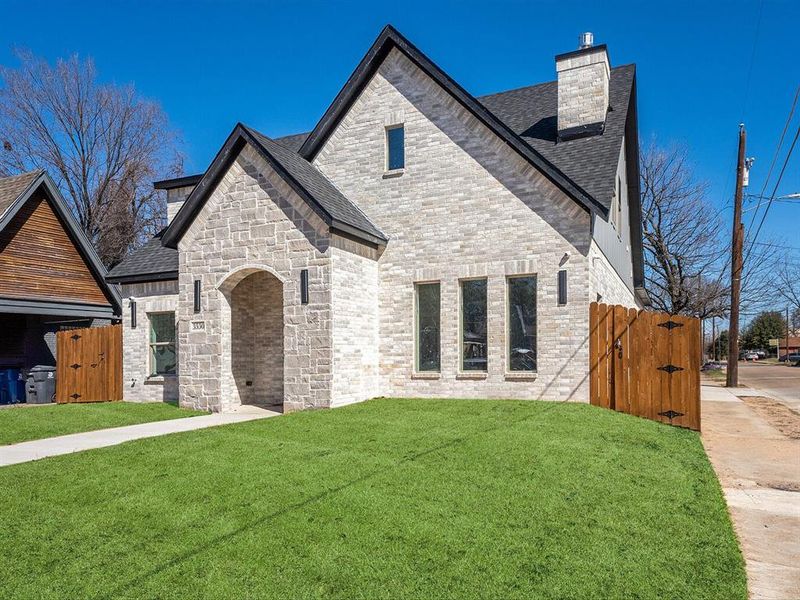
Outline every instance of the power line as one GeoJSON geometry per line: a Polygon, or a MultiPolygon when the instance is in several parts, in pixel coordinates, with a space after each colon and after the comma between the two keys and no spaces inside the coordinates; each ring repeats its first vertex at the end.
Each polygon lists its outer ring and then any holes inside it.
{"type": "Polygon", "coordinates": [[[748,226],[747,233],[751,229],[762,203],[765,198],[764,195],[774,167],[780,152],[786,134],[791,123],[800,93],[800,87],[798,85],[790,110],[789,114],[780,137],[766,177],[760,193],[758,194],[759,200],[748,226]]]}
{"type": "MultiPolygon", "coordinates": [[[[752,250],[752,244],[754,244],[757,239],[769,210],[772,204],[779,185],[783,177],[797,141],[800,136],[800,124],[797,129],[779,174],[769,201],[760,221],[757,229],[750,243],[750,248],[747,254],[748,258],[752,250]]],[[[800,93],[800,86],[798,90],[800,93]]]]}

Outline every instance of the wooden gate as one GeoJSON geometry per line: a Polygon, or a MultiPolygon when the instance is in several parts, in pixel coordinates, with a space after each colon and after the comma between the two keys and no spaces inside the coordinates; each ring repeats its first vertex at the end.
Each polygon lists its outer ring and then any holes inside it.
{"type": "Polygon", "coordinates": [[[104,327],[79,329],[57,332],[56,337],[57,344],[56,403],[78,403],[122,400],[122,325],[112,325],[104,327]]]}
{"type": "Polygon", "coordinates": [[[700,431],[700,323],[698,319],[604,304],[592,303],[590,307],[590,404],[700,431]]]}

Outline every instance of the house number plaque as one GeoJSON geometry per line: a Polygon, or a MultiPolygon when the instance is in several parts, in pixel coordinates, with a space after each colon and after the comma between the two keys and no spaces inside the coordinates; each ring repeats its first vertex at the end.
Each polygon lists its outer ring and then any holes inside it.
{"type": "Polygon", "coordinates": [[[203,321],[192,321],[191,323],[191,327],[192,331],[205,330],[205,322],[203,321]]]}

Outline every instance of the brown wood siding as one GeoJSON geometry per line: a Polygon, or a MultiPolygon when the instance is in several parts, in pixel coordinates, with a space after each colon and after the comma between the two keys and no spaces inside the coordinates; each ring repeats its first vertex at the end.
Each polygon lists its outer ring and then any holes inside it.
{"type": "Polygon", "coordinates": [[[109,301],[67,232],[66,226],[55,213],[42,193],[32,198],[21,208],[12,221],[0,234],[0,297],[40,300],[78,302],[109,305],[109,301]]]}

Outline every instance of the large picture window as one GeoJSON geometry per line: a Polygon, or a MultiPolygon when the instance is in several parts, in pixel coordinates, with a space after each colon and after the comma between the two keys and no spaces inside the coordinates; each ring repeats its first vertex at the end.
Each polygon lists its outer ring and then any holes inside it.
{"type": "Polygon", "coordinates": [[[461,282],[461,313],[462,317],[461,330],[461,363],[462,371],[487,371],[488,355],[487,318],[487,279],[478,279],[476,280],[465,280],[461,282]]]}
{"type": "Polygon", "coordinates": [[[440,357],[440,284],[436,283],[416,284],[416,371],[421,372],[436,372],[440,371],[441,362],[440,357]]]}
{"type": "Polygon", "coordinates": [[[536,276],[522,276],[507,279],[508,297],[508,353],[509,363],[508,367],[510,371],[535,371],[537,363],[536,350],[536,276]]]}
{"type": "Polygon", "coordinates": [[[147,314],[150,326],[150,338],[149,342],[150,352],[150,375],[167,375],[176,373],[175,319],[174,312],[158,313],[147,314]]]}

